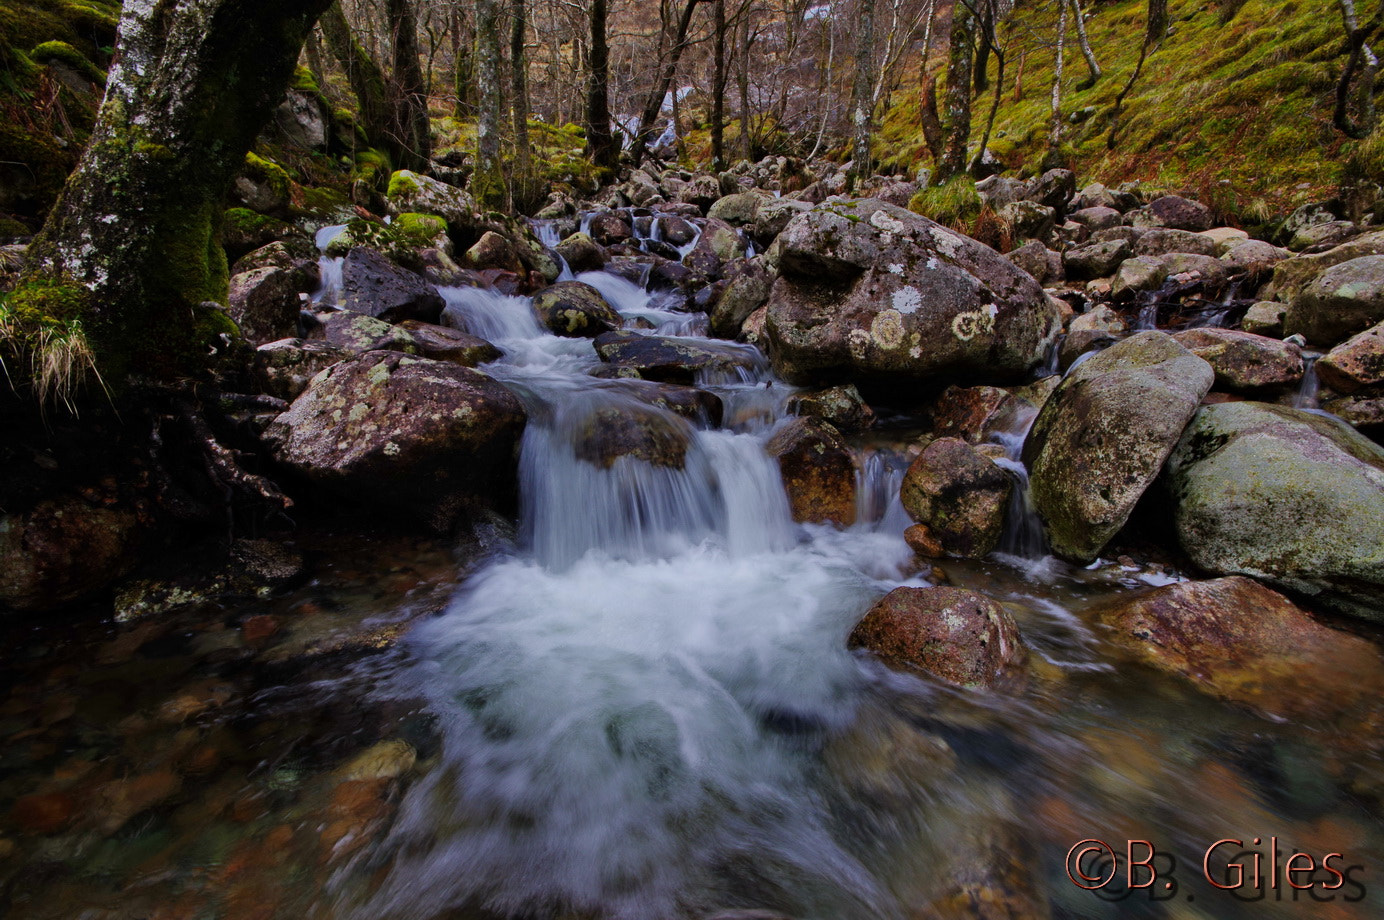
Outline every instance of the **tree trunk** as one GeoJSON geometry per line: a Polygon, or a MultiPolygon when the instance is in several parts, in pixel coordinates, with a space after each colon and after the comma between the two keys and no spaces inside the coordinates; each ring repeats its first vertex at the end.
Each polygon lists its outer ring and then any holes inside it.
{"type": "Polygon", "coordinates": [[[856,21],[857,33],[856,55],[852,93],[852,118],[853,136],[852,153],[853,167],[850,178],[853,183],[871,176],[871,155],[870,151],[874,66],[874,10],[875,0],[858,0],[856,21]]]}
{"type": "Polygon", "coordinates": [[[1068,5],[1063,1],[1059,6],[1059,18],[1055,54],[1055,65],[1051,96],[1051,108],[1049,142],[1049,150],[1054,153],[1060,145],[1062,130],[1061,107],[1061,86],[1064,70],[1065,37],[1067,23],[1068,5]]]}
{"type": "Polygon", "coordinates": [[[954,6],[951,31],[950,52],[943,117],[945,144],[938,172],[938,183],[945,182],[966,169],[971,120],[971,76],[975,38],[975,21],[970,9],[963,1],[954,6]]]}
{"type": "Polygon", "coordinates": [[[1106,141],[1107,149],[1114,149],[1117,143],[1120,125],[1120,117],[1125,100],[1140,75],[1148,57],[1167,33],[1167,17],[1166,0],[1147,0],[1147,21],[1144,38],[1136,65],[1129,78],[1117,96],[1111,110],[1110,125],[1106,141]]]}
{"type": "Polygon", "coordinates": [[[655,123],[662,108],[662,103],[672,85],[682,56],[687,46],[687,36],[696,7],[701,0],[686,0],[679,18],[674,36],[657,80],[645,104],[631,149],[631,153],[636,164],[642,161],[655,123]]]}
{"type": "Polygon", "coordinates": [[[1167,0],[1148,0],[1148,8],[1145,41],[1147,46],[1151,48],[1161,43],[1167,32],[1168,24],[1167,0]]]}
{"type": "Polygon", "coordinates": [[[1068,0],[1072,15],[1075,20],[1079,47],[1087,65],[1088,73],[1088,79],[1081,84],[1082,88],[1088,88],[1094,85],[1102,75],[1102,71],[1090,45],[1079,0],[1068,0]]]}
{"type": "Polygon", "coordinates": [[[983,93],[989,86],[988,76],[989,58],[993,49],[990,39],[994,27],[995,13],[993,0],[981,0],[978,6],[979,17],[978,46],[973,71],[974,90],[976,95],[983,93]]]}
{"type": "Polygon", "coordinates": [[[501,120],[505,108],[502,85],[501,29],[499,0],[476,0],[477,64],[477,79],[479,102],[479,117],[477,125],[477,166],[471,182],[472,194],[487,207],[500,210],[507,204],[508,194],[500,160],[501,120]]]}
{"type": "Polygon", "coordinates": [[[935,164],[939,164],[942,160],[944,148],[944,132],[937,109],[936,88],[937,78],[928,76],[924,70],[921,92],[920,105],[921,127],[924,139],[935,164]]]}
{"type": "Polygon", "coordinates": [[[474,38],[466,27],[460,5],[454,10],[453,27],[453,52],[454,90],[456,99],[455,114],[459,119],[469,119],[475,116],[476,112],[474,92],[474,38]]]}
{"type": "Polygon", "coordinates": [[[742,19],[740,26],[740,65],[738,73],[738,87],[740,118],[740,137],[741,157],[747,161],[753,161],[754,139],[752,131],[752,113],[750,107],[749,95],[751,51],[753,35],[751,29],[750,17],[747,13],[742,19]]]}
{"type": "Polygon", "coordinates": [[[612,136],[609,108],[609,51],[607,39],[607,0],[591,0],[590,17],[589,79],[586,110],[587,154],[594,164],[610,178],[618,165],[619,151],[612,136]]]}
{"type": "Polygon", "coordinates": [[[711,125],[712,169],[719,172],[726,168],[724,145],[724,98],[726,86],[726,63],[725,58],[726,36],[725,0],[714,0],[714,59],[711,125]]]}
{"type": "Polygon", "coordinates": [[[1333,115],[1333,126],[1348,137],[1359,139],[1369,135],[1375,123],[1374,86],[1378,70],[1378,60],[1367,42],[1369,35],[1379,27],[1384,16],[1383,6],[1374,19],[1363,27],[1359,23],[1354,0],[1339,0],[1347,42],[1347,61],[1337,85],[1333,115]],[[1358,119],[1353,121],[1348,112],[1351,85],[1359,72],[1357,95],[1358,119]]]}
{"type": "Polygon", "coordinates": [[[396,167],[425,173],[430,167],[431,147],[427,98],[424,76],[420,65],[415,14],[411,0],[387,0],[388,12],[394,28],[393,55],[393,85],[395,100],[393,108],[395,145],[397,150],[396,167]]]}
{"type": "Polygon", "coordinates": [[[975,155],[971,162],[970,168],[973,174],[979,174],[994,126],[1003,91],[1006,62],[1006,53],[999,45],[995,21],[992,17],[986,27],[987,31],[986,42],[993,50],[996,61],[996,76],[993,88],[991,104],[984,130],[975,155]]]}
{"type": "Polygon", "coordinates": [[[321,29],[330,51],[345,71],[359,106],[360,125],[371,143],[383,146],[394,156],[398,153],[392,141],[392,121],[388,82],[384,73],[355,37],[339,3],[333,1],[321,18],[321,29]]]}
{"type": "Polygon", "coordinates": [[[133,0],[124,5],[105,99],[88,147],[30,249],[25,282],[10,296],[9,307],[48,310],[56,319],[81,320],[106,383],[117,386],[130,376],[170,379],[199,372],[232,341],[237,329],[224,311],[205,304],[227,299],[227,263],[220,236],[225,200],[251,146],[285,92],[307,35],[328,0],[183,0],[158,4],[133,0]]]}
{"type": "Polygon", "coordinates": [[[525,0],[511,0],[511,61],[512,95],[511,104],[515,142],[515,173],[512,185],[516,206],[521,210],[530,210],[535,203],[532,199],[538,193],[533,167],[531,145],[528,131],[529,103],[527,73],[528,62],[525,48],[528,22],[525,0]]]}

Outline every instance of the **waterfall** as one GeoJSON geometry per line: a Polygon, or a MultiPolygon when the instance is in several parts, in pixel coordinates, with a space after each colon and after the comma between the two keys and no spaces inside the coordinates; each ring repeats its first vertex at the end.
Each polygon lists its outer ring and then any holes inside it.
{"type": "Polygon", "coordinates": [[[1308,410],[1319,410],[1319,397],[1320,383],[1316,368],[1317,362],[1322,353],[1303,351],[1304,373],[1299,388],[1292,401],[1292,405],[1296,408],[1308,410]]]}
{"type": "Polygon", "coordinates": [[[1004,447],[1005,457],[996,460],[997,465],[1009,472],[1014,481],[999,550],[1000,554],[1026,560],[1039,560],[1045,558],[1048,549],[1041,522],[1032,501],[1028,471],[1021,458],[1025,440],[1037,416],[1037,409],[1016,413],[1013,424],[1006,429],[993,432],[990,440],[1004,447]]]}
{"type": "Polygon", "coordinates": [[[320,279],[318,288],[311,297],[311,304],[326,307],[336,307],[340,305],[342,289],[342,276],[344,260],[342,257],[327,257],[326,251],[333,241],[345,231],[346,225],[333,225],[319,229],[315,235],[315,244],[321,254],[318,259],[320,279]]]}

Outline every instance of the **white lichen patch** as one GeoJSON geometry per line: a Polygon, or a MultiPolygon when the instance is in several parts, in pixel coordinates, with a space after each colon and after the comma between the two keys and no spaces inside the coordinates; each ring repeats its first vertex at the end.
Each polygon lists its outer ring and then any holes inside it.
{"type": "Polygon", "coordinates": [[[948,257],[955,257],[962,244],[961,238],[955,234],[940,227],[931,227],[930,232],[938,250],[948,257]]]}
{"type": "Polygon", "coordinates": [[[927,269],[932,270],[936,270],[940,267],[940,263],[935,256],[930,256],[925,264],[927,269]]]}
{"type": "Polygon", "coordinates": [[[969,341],[979,334],[989,335],[994,333],[995,325],[994,321],[998,310],[991,304],[989,307],[974,311],[963,312],[954,317],[951,326],[954,335],[962,341],[969,341]]]}
{"type": "Polygon", "coordinates": [[[388,441],[383,448],[383,453],[387,456],[399,456],[401,449],[398,444],[393,441],[388,441]]]}
{"type": "Polygon", "coordinates": [[[910,285],[893,292],[891,299],[893,309],[901,314],[915,314],[922,304],[921,292],[916,288],[910,285]]]}
{"type": "Polygon", "coordinates": [[[899,276],[904,274],[905,269],[903,265],[899,263],[892,263],[887,266],[887,270],[892,274],[899,276]]]}
{"type": "Polygon", "coordinates": [[[881,209],[874,212],[869,219],[869,223],[876,228],[886,233],[904,234],[907,230],[907,226],[900,220],[881,209]]]}
{"type": "Polygon", "coordinates": [[[853,358],[858,361],[865,360],[871,340],[870,333],[862,329],[856,328],[850,330],[847,337],[849,350],[853,358]]]}
{"type": "Polygon", "coordinates": [[[871,337],[879,347],[890,350],[900,348],[905,342],[905,332],[902,315],[897,310],[883,310],[875,317],[871,325],[871,337]]]}

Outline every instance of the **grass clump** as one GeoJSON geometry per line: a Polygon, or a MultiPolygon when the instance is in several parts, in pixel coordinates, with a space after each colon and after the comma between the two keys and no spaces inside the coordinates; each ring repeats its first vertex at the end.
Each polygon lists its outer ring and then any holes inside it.
{"type": "Polygon", "coordinates": [[[78,392],[92,380],[106,389],[96,364],[96,356],[88,337],[83,318],[89,303],[89,293],[79,285],[47,281],[33,281],[21,285],[13,292],[0,298],[0,367],[14,391],[30,390],[41,408],[60,405],[76,415],[78,392]]]}
{"type": "Polygon", "coordinates": [[[975,187],[974,181],[966,176],[956,176],[943,185],[927,187],[919,191],[909,202],[910,210],[955,230],[964,231],[969,230],[982,212],[982,201],[975,187]]]}

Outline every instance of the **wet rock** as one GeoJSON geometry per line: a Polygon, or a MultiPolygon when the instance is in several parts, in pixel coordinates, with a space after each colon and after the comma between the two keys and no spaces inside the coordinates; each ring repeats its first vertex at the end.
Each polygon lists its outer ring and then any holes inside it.
{"type": "Polygon", "coordinates": [[[234,275],[229,282],[229,312],[247,339],[256,345],[295,335],[297,330],[299,315],[308,294],[315,290],[319,282],[317,261],[305,260],[287,267],[265,266],[234,275]]]}
{"type": "Polygon", "coordinates": [[[1252,305],[1243,318],[1241,324],[1243,331],[1253,334],[1275,337],[1281,337],[1283,333],[1283,323],[1288,305],[1272,301],[1259,301],[1252,305]]]}
{"type": "Polygon", "coordinates": [[[1143,229],[1166,228],[1199,232],[1211,229],[1213,225],[1210,209],[1200,203],[1174,195],[1167,195],[1153,200],[1145,207],[1131,212],[1128,216],[1132,226],[1143,229]]]}
{"type": "Polygon", "coordinates": [[[804,392],[790,397],[787,406],[789,412],[795,415],[823,419],[842,432],[860,432],[869,429],[874,423],[875,413],[863,399],[854,384],[804,392]]]}
{"type": "Polygon", "coordinates": [[[1127,259],[1120,263],[1113,280],[1111,288],[1111,296],[1118,301],[1128,300],[1137,294],[1157,290],[1167,278],[1168,271],[1161,257],[1144,257],[1140,256],[1127,259]]]}
{"type": "Polygon", "coordinates": [[[64,791],[25,794],[16,799],[9,816],[12,823],[21,833],[44,835],[57,833],[70,824],[76,812],[79,803],[71,793],[64,791]]]}
{"type": "Polygon", "coordinates": [[[136,558],[141,527],[135,514],[126,510],[95,506],[77,497],[62,497],[41,503],[28,512],[0,515],[0,600],[0,607],[29,612],[53,610],[94,595],[127,573],[136,558]]]}
{"type": "Polygon", "coordinates": [[[1351,426],[1367,433],[1377,442],[1382,441],[1380,436],[1384,431],[1384,396],[1346,396],[1324,401],[1321,405],[1321,410],[1335,416],[1351,426]]]}
{"type": "Polygon", "coordinates": [[[1283,589],[1303,594],[1344,613],[1384,622],[1384,449],[1339,422],[1299,410],[1253,402],[1238,402],[1202,407],[1187,428],[1168,462],[1167,475],[1179,541],[1193,562],[1210,573],[1254,576],[1283,589]]]}
{"type": "Polygon", "coordinates": [[[939,398],[932,410],[934,432],[940,437],[960,438],[972,444],[988,440],[994,433],[1009,430],[1014,426],[1025,404],[1003,389],[987,386],[966,388],[953,385],[948,387],[939,398]]]}
{"type": "Polygon", "coordinates": [[[337,364],[318,377],[264,435],[277,461],[315,486],[344,500],[366,503],[391,513],[425,521],[437,528],[447,528],[467,506],[509,494],[514,486],[516,449],[527,417],[521,403],[508,389],[479,371],[447,363],[418,359],[394,352],[370,352],[337,364]]]}
{"type": "Polygon", "coordinates": [[[1333,345],[1384,320],[1384,255],[1355,258],[1329,268],[1307,286],[1291,302],[1284,318],[1284,333],[1303,335],[1309,343],[1328,346],[1333,345]]]}
{"type": "Polygon", "coordinates": [[[1109,241],[1094,242],[1069,250],[1063,254],[1063,264],[1067,277],[1076,280],[1086,280],[1112,275],[1132,253],[1130,244],[1122,239],[1109,241]]]}
{"type": "Polygon", "coordinates": [[[626,242],[631,239],[633,234],[630,225],[618,215],[610,212],[601,212],[592,217],[589,226],[589,231],[592,238],[599,246],[607,247],[626,242]]]}
{"type": "Polygon", "coordinates": [[[661,235],[665,242],[676,247],[681,247],[690,243],[696,238],[698,231],[697,227],[685,218],[671,214],[657,218],[661,235]]]}
{"type": "Polygon", "coordinates": [[[437,290],[420,276],[395,265],[374,250],[356,246],[346,255],[342,268],[342,306],[348,310],[392,322],[412,319],[436,323],[445,304],[437,290]]]}
{"type": "Polygon", "coordinates": [[[1012,480],[1008,474],[961,439],[945,437],[932,441],[911,464],[902,482],[900,497],[904,508],[913,520],[925,526],[946,555],[964,558],[980,558],[995,550],[1002,535],[1006,509],[1012,492],[1012,480]]]}
{"type": "Polygon", "coordinates": [[[1168,279],[1181,281],[1200,280],[1208,287],[1217,290],[1223,285],[1229,273],[1229,267],[1219,259],[1194,253],[1181,253],[1175,252],[1159,257],[1168,279]]]}
{"type": "Polygon", "coordinates": [[[1316,368],[1322,382],[1341,393],[1353,394],[1367,387],[1377,386],[1384,383],[1384,322],[1356,335],[1334,348],[1317,362],[1316,368]]]}
{"type": "Polygon", "coordinates": [[[746,251],[743,239],[733,227],[719,220],[708,219],[695,247],[683,260],[683,264],[693,271],[712,279],[720,277],[725,263],[744,257],[746,251]]]}
{"type": "Polygon", "coordinates": [[[350,356],[352,352],[325,342],[300,339],[285,339],[260,346],[254,354],[252,370],[256,381],[262,392],[283,399],[291,401],[304,391],[312,377],[334,364],[350,356]]]}
{"type": "Polygon", "coordinates": [[[986,596],[967,590],[949,587],[914,588],[896,587],[870,610],[854,628],[848,639],[848,647],[868,649],[890,666],[934,677],[962,687],[991,688],[1022,665],[1027,656],[1013,620],[1001,606],[986,596]]]}
{"type": "Polygon", "coordinates": [[[1024,446],[1024,462],[1030,471],[1031,495],[1055,554],[1073,561],[1090,562],[1125,523],[1139,498],[1153,481],[1215,378],[1210,365],[1161,332],[1142,332],[1115,345],[1082,363],[1068,374],[1038,416],[1024,446]]]}
{"type": "Polygon", "coordinates": [[[814,418],[794,418],[784,423],[767,443],[767,450],[778,462],[794,520],[803,523],[834,523],[844,527],[854,523],[856,513],[855,490],[855,469],[852,456],[840,434],[830,423],[814,418]]]}
{"type": "Polygon", "coordinates": [[[714,393],[694,387],[637,380],[625,380],[610,384],[636,400],[650,406],[672,412],[697,424],[709,427],[720,427],[724,411],[723,401],[714,393]]]}
{"type": "Polygon", "coordinates": [[[1110,636],[1149,665],[1184,678],[1210,694],[1284,718],[1308,718],[1318,725],[1344,710],[1373,704],[1384,689],[1384,660],[1370,641],[1321,625],[1284,596],[1248,578],[1235,576],[1206,581],[1179,583],[1128,596],[1097,608],[1096,619],[1110,628],[1110,636]]]}
{"type": "Polygon", "coordinates": [[[575,453],[578,458],[603,469],[609,469],[618,459],[629,457],[656,466],[672,469],[683,469],[690,444],[691,428],[686,422],[660,412],[632,407],[598,408],[582,422],[573,443],[575,453]]]}
{"type": "Polygon", "coordinates": [[[905,542],[916,555],[925,559],[933,559],[940,558],[945,555],[945,551],[940,541],[925,525],[914,524],[906,528],[904,535],[905,542]]]}
{"type": "Polygon", "coordinates": [[[1299,382],[1305,372],[1301,350],[1292,343],[1240,331],[1214,328],[1197,328],[1174,334],[1174,339],[1211,365],[1215,373],[1218,386],[1237,392],[1250,392],[1269,387],[1282,387],[1299,382]]]}
{"type": "Polygon", "coordinates": [[[386,779],[348,780],[341,783],[333,790],[330,802],[323,817],[319,839],[319,855],[323,862],[345,859],[369,843],[375,831],[382,828],[395,809],[389,798],[390,781],[386,779]]]}
{"type": "Polygon", "coordinates": [[[540,322],[557,336],[593,338],[605,332],[619,329],[623,320],[595,287],[579,281],[567,281],[554,284],[535,295],[532,300],[533,308],[540,322]]]}
{"type": "Polygon", "coordinates": [[[337,771],[337,776],[344,781],[365,781],[383,779],[394,779],[410,771],[417,760],[417,751],[404,740],[394,739],[381,742],[357,754],[337,771]]]}
{"type": "Polygon", "coordinates": [[[870,199],[827,203],[794,219],[778,240],[780,275],[770,294],[766,326],[776,371],[793,383],[868,382],[914,384],[949,378],[1016,378],[1041,363],[1059,328],[1058,309],[1031,276],[994,251],[922,217],[870,199]]]}
{"type": "Polygon", "coordinates": [[[1149,230],[1140,237],[1134,248],[1135,254],[1142,256],[1159,256],[1175,253],[1190,253],[1213,257],[1219,257],[1218,245],[1216,241],[1200,233],[1176,229],[1159,228],[1149,230]]]}
{"type": "Polygon", "coordinates": [[[461,261],[465,266],[479,271],[492,270],[500,270],[514,273],[522,278],[527,275],[527,269],[520,251],[510,239],[494,231],[486,231],[474,245],[464,253],[461,261]]]}
{"type": "MultiPolygon", "coordinates": [[[[911,920],[1050,920],[1052,914],[1035,869],[1037,863],[1018,828],[992,819],[988,825],[969,823],[952,836],[960,838],[951,843],[945,856],[945,866],[937,869],[937,877],[942,880],[941,892],[920,911],[911,920]]],[[[1019,806],[1011,804],[1009,813],[1017,814],[1019,806]]]]}
{"type": "Polygon", "coordinates": [[[108,782],[97,789],[92,804],[92,816],[101,832],[107,836],[112,835],[134,817],[163,803],[177,795],[182,790],[182,778],[170,770],[108,782]]]}
{"type": "Polygon", "coordinates": [[[323,342],[327,345],[354,354],[377,350],[409,351],[413,346],[412,337],[401,326],[360,313],[349,311],[339,311],[317,315],[318,325],[310,330],[309,340],[323,342]]]}
{"type": "Polygon", "coordinates": [[[400,350],[426,358],[471,367],[475,367],[498,359],[502,353],[497,347],[485,340],[449,327],[409,320],[399,323],[398,329],[407,335],[408,341],[404,347],[391,350],[400,350]]]}
{"type": "Polygon", "coordinates": [[[733,339],[739,336],[745,321],[753,312],[766,304],[775,276],[763,257],[757,257],[745,263],[743,268],[727,285],[710,314],[710,327],[713,334],[723,338],[733,339]]]}
{"type": "Polygon", "coordinates": [[[440,217],[455,229],[467,229],[478,225],[480,208],[473,197],[463,190],[431,178],[406,170],[400,170],[391,175],[386,202],[389,212],[393,217],[406,213],[416,213],[440,217]]]}
{"type": "Polygon", "coordinates": [[[750,349],[725,343],[697,342],[682,338],[647,335],[623,331],[613,331],[598,336],[594,343],[598,355],[602,360],[631,375],[654,381],[683,384],[694,384],[699,374],[712,373],[733,377],[756,370],[759,362],[757,353],[750,349]]]}
{"type": "Polygon", "coordinates": [[[956,754],[944,739],[895,714],[871,707],[862,709],[847,731],[829,737],[820,758],[833,780],[851,791],[855,800],[907,808],[929,793],[939,783],[952,775],[957,763],[956,754]]]}
{"type": "Polygon", "coordinates": [[[588,234],[578,232],[569,236],[558,244],[556,251],[568,264],[574,273],[602,270],[606,262],[605,252],[588,234]]]}

